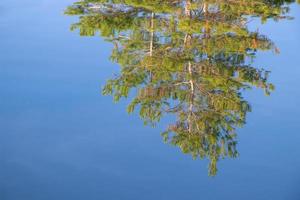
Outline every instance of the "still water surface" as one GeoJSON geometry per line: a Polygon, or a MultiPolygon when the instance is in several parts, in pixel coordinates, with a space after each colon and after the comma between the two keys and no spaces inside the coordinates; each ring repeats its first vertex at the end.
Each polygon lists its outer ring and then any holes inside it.
{"type": "Polygon", "coordinates": [[[263,25],[260,20],[272,12],[278,13],[279,5],[261,10],[247,6],[247,12],[258,18],[242,18],[239,14],[240,7],[216,12],[213,6],[196,7],[186,4],[138,4],[122,6],[107,4],[85,4],[78,6],[72,0],[56,1],[45,0],[37,2],[30,0],[19,2],[15,0],[1,0],[0,5],[0,153],[0,200],[105,199],[254,199],[300,200],[300,146],[299,87],[300,5],[289,4],[290,11],[287,15],[295,19],[266,20],[263,25]],[[137,106],[130,116],[126,109],[135,98],[137,106]],[[164,142],[161,133],[167,130],[171,131],[168,140],[164,142]],[[129,89],[128,97],[114,103],[113,97],[126,96],[129,89]]]}

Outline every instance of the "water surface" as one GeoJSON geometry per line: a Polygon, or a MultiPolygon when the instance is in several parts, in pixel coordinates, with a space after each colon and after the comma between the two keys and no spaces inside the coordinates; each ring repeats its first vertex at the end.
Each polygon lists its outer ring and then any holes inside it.
{"type": "MultiPolygon", "coordinates": [[[[297,48],[300,44],[299,6],[295,4],[289,5],[291,11],[286,15],[293,16],[293,20],[282,19],[276,22],[270,18],[263,26],[257,18],[247,25],[248,31],[264,35],[272,45],[256,45],[251,41],[249,48],[255,49],[255,57],[250,66],[271,71],[266,82],[276,86],[269,96],[264,96],[264,89],[251,86],[252,90],[242,90],[241,96],[251,107],[246,116],[242,128],[237,128],[236,149],[239,155],[235,158],[220,158],[217,165],[218,171],[215,177],[208,176],[210,159],[192,159],[191,155],[185,154],[176,146],[164,143],[160,134],[177,119],[172,114],[162,118],[155,128],[145,126],[137,111],[130,115],[126,114],[126,108],[138,93],[134,89],[127,99],[121,99],[118,103],[114,103],[111,96],[102,96],[101,89],[106,85],[108,80],[121,74],[120,67],[123,63],[113,62],[110,58],[114,45],[107,35],[81,38],[78,29],[70,32],[70,26],[80,21],[78,16],[65,16],[64,11],[75,2],[69,1],[54,2],[46,0],[38,2],[28,0],[21,2],[3,0],[0,4],[0,77],[0,108],[1,142],[0,155],[0,198],[6,200],[31,199],[193,199],[197,198],[212,199],[299,199],[300,195],[298,191],[300,180],[298,169],[300,168],[299,129],[299,109],[297,103],[300,96],[298,79],[300,72],[298,68],[299,58],[297,48]]],[[[137,23],[129,27],[126,34],[145,29],[144,40],[136,40],[137,44],[144,41],[149,50],[152,32],[154,37],[159,35],[161,40],[153,40],[155,51],[172,40],[162,34],[168,32],[163,27],[167,24],[167,20],[151,29],[152,9],[144,11],[146,17],[142,18],[142,14],[133,15],[133,19],[151,19],[142,27],[134,27],[137,23]]],[[[196,34],[182,26],[181,30],[177,32],[178,44],[184,43],[184,37],[180,39],[182,33],[188,32],[191,40],[196,34]]],[[[185,63],[200,61],[190,55],[183,58],[185,63]]],[[[193,42],[187,43],[187,49],[192,49],[193,42]]],[[[229,53],[236,53],[238,49],[233,49],[229,53]]],[[[167,56],[162,54],[160,60],[167,56]]],[[[91,15],[87,11],[84,16],[91,15]]],[[[155,13],[163,12],[157,9],[155,13]]],[[[80,34],[87,36],[88,32],[80,34]]],[[[252,61],[248,58],[246,64],[252,61]]],[[[163,15],[155,14],[159,18],[163,15]]],[[[126,37],[122,42],[126,43],[126,37]]]]}

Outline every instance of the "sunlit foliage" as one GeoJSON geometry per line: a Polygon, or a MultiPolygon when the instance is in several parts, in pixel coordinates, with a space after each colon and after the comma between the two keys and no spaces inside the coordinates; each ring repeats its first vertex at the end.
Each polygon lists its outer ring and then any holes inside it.
{"type": "Polygon", "coordinates": [[[119,64],[121,68],[120,74],[108,81],[103,90],[103,94],[113,96],[115,101],[128,96],[132,90],[135,95],[127,109],[129,113],[137,111],[146,124],[155,124],[165,115],[170,114],[175,115],[177,120],[169,125],[162,134],[164,141],[179,147],[183,153],[191,154],[195,158],[206,158],[210,159],[209,170],[209,175],[215,175],[217,171],[217,161],[221,158],[238,156],[236,145],[236,128],[243,126],[246,122],[246,115],[251,109],[250,105],[242,96],[241,91],[254,87],[261,88],[267,96],[275,87],[267,81],[269,72],[257,67],[252,66],[252,62],[255,57],[257,51],[278,50],[271,40],[257,32],[252,32],[247,28],[247,24],[251,18],[258,18],[264,23],[269,19],[276,20],[288,18],[288,4],[294,1],[271,0],[162,0],[83,0],[67,8],[66,14],[80,16],[80,21],[71,26],[71,30],[78,30],[81,36],[94,36],[98,34],[114,44],[111,56],[111,60],[119,64]]]}

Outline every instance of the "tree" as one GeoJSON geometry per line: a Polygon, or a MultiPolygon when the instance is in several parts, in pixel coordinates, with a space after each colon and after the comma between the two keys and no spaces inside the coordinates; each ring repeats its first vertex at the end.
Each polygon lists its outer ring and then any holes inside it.
{"type": "Polygon", "coordinates": [[[130,113],[137,109],[145,123],[154,125],[165,115],[175,115],[178,119],[169,125],[162,135],[165,141],[179,147],[183,153],[191,154],[195,158],[206,158],[210,159],[209,170],[209,175],[215,175],[217,171],[217,161],[221,158],[238,156],[235,128],[242,127],[246,122],[246,114],[251,111],[251,106],[242,96],[242,91],[255,86],[264,90],[268,96],[275,87],[268,82],[268,71],[252,66],[257,51],[278,50],[273,42],[258,32],[251,32],[247,27],[248,20],[252,17],[260,18],[262,22],[272,19],[276,20],[288,18],[288,4],[294,1],[256,0],[184,0],[112,0],[84,0],[67,8],[66,14],[80,16],[79,22],[71,26],[71,30],[79,30],[81,36],[93,36],[98,33],[107,40],[115,44],[110,58],[121,66],[121,71],[118,76],[109,80],[102,91],[104,95],[113,95],[115,101],[128,97],[130,91],[135,90],[135,96],[126,110],[130,113]]]}

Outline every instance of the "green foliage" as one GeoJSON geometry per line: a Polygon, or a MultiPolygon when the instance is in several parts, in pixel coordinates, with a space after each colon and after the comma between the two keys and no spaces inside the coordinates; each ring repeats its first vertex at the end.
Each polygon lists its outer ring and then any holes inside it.
{"type": "Polygon", "coordinates": [[[237,0],[233,1],[223,0],[151,0],[84,0],[67,8],[66,14],[80,16],[79,22],[71,26],[71,30],[79,30],[81,36],[93,36],[99,33],[107,40],[115,44],[111,56],[111,60],[119,64],[121,68],[120,74],[114,78],[109,80],[103,89],[103,95],[112,95],[115,101],[128,97],[132,90],[135,95],[127,108],[128,114],[137,111],[146,124],[155,124],[165,115],[175,115],[177,119],[161,134],[164,141],[180,148],[183,153],[192,155],[193,158],[210,159],[209,175],[216,175],[218,160],[226,157],[233,158],[238,156],[235,128],[242,127],[246,122],[246,114],[252,110],[249,104],[241,95],[241,91],[255,87],[263,89],[268,96],[275,87],[268,82],[268,71],[252,66],[252,61],[255,57],[257,51],[277,50],[275,46],[267,37],[255,32],[248,31],[247,20],[252,17],[260,18],[264,22],[268,19],[278,20],[287,17],[288,8],[286,4],[294,1],[272,0],[237,0]]]}

